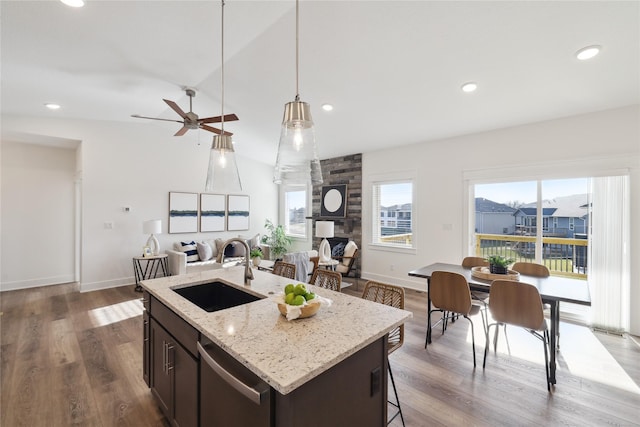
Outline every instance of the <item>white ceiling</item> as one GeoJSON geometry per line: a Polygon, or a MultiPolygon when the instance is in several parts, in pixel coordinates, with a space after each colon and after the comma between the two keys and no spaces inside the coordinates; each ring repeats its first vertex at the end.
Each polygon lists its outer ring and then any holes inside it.
{"type": "MultiPolygon", "coordinates": [[[[320,156],[326,158],[461,135],[640,103],[640,1],[586,1],[304,1],[300,4],[300,98],[311,104],[320,156]],[[581,63],[573,56],[577,50],[592,43],[604,46],[600,56],[581,63]],[[460,92],[462,82],[477,81],[480,89],[471,95],[460,92]],[[320,108],[323,103],[332,103],[336,108],[329,114],[320,108]]],[[[187,112],[188,100],[181,88],[186,86],[198,89],[193,108],[201,118],[220,114],[220,1],[86,1],[86,7],[74,10],[57,1],[1,1],[1,114],[105,120],[165,127],[169,136],[180,128],[180,124],[131,118],[131,114],[169,118],[178,118],[161,99],[173,99],[187,112]],[[59,111],[49,111],[42,105],[48,101],[63,105],[59,111]]],[[[225,113],[235,112],[241,121],[225,124],[234,134],[237,153],[268,163],[274,163],[284,104],[295,97],[295,1],[226,1],[225,13],[225,113]]],[[[176,142],[210,141],[211,133],[191,130],[176,142]]]]}

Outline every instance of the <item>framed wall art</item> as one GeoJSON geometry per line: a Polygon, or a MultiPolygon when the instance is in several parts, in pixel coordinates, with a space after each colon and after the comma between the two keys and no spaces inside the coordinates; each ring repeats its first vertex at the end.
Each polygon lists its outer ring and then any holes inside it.
{"type": "Polygon", "coordinates": [[[248,230],[249,228],[249,195],[228,195],[227,210],[227,231],[248,230]]]}
{"type": "Polygon", "coordinates": [[[169,192],[169,233],[193,233],[198,232],[198,193],[173,192],[169,192]]]}
{"type": "Polygon", "coordinates": [[[224,231],[226,223],[226,196],[222,194],[210,194],[202,193],[200,196],[200,232],[209,232],[224,231]]]}
{"type": "Polygon", "coordinates": [[[320,217],[346,217],[346,209],[347,203],[346,199],[347,193],[347,184],[340,184],[336,185],[322,186],[320,217]]]}

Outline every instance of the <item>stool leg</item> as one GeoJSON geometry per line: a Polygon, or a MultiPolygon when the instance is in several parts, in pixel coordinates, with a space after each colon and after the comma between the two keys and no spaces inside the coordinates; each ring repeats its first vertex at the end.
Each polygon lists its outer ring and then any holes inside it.
{"type": "Polygon", "coordinates": [[[393,404],[395,403],[389,401],[392,405],[397,407],[398,411],[398,412],[392,416],[390,420],[389,418],[388,424],[392,422],[395,417],[399,414],[401,418],[401,420],[403,427],[405,426],[404,420],[397,392],[396,387],[391,368],[390,363],[388,358],[387,357],[387,362],[389,374],[392,384],[397,404],[393,404]]]}

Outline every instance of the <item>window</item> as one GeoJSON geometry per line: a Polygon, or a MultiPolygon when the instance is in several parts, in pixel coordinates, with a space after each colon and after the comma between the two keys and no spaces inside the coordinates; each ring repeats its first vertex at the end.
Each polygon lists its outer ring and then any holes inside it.
{"type": "Polygon", "coordinates": [[[307,223],[306,219],[307,213],[307,190],[305,186],[288,186],[284,188],[284,221],[283,221],[286,234],[292,237],[301,238],[307,238],[307,223]]]}
{"type": "Polygon", "coordinates": [[[394,218],[394,220],[385,220],[378,222],[374,222],[372,233],[372,243],[378,245],[400,248],[413,248],[413,235],[414,225],[411,220],[412,216],[413,202],[413,182],[409,180],[374,182],[372,186],[373,218],[384,218],[384,211],[387,218],[394,218]]]}

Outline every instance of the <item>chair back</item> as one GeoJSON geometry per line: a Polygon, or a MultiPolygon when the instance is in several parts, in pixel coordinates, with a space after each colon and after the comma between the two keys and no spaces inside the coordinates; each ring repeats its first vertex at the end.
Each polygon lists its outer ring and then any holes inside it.
{"type": "Polygon", "coordinates": [[[273,274],[274,274],[294,280],[296,276],[296,265],[282,261],[275,261],[273,269],[273,274]]]}
{"type": "Polygon", "coordinates": [[[471,294],[469,285],[466,279],[463,275],[457,273],[441,271],[434,271],[430,279],[429,286],[430,297],[434,306],[443,310],[468,315],[470,314],[472,306],[471,294]]]}
{"type": "Polygon", "coordinates": [[[341,290],[342,277],[340,273],[334,271],[318,268],[314,272],[311,279],[310,284],[327,289],[334,290],[332,291],[340,292],[341,290]]]}
{"type": "Polygon", "coordinates": [[[508,280],[494,280],[490,288],[489,307],[492,316],[495,321],[502,323],[514,325],[529,329],[538,331],[546,329],[546,324],[544,320],[543,305],[538,289],[533,285],[521,282],[508,280]]]}
{"type": "MultiPolygon", "coordinates": [[[[365,285],[362,298],[371,301],[383,304],[400,309],[404,309],[404,289],[401,287],[374,281],[368,281],[365,285]]],[[[388,337],[388,355],[400,347],[401,347],[404,341],[404,325],[400,325],[389,332],[388,337]]]]}
{"type": "Polygon", "coordinates": [[[462,267],[468,268],[475,267],[486,267],[490,266],[488,260],[482,257],[476,257],[468,256],[470,257],[465,257],[462,262],[462,267]]]}
{"type": "Polygon", "coordinates": [[[511,268],[511,269],[520,273],[521,274],[538,277],[549,277],[550,273],[549,269],[544,265],[536,263],[528,262],[515,262],[511,268]]]}

